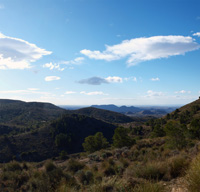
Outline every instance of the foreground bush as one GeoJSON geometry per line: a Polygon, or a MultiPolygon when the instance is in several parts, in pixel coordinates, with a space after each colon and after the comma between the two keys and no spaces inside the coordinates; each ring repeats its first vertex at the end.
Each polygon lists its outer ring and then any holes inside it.
{"type": "Polygon", "coordinates": [[[164,191],[164,187],[160,184],[159,183],[145,182],[144,184],[140,184],[135,186],[133,190],[135,192],[162,192],[164,191]]]}
{"type": "Polygon", "coordinates": [[[85,165],[82,163],[80,163],[80,162],[73,159],[70,159],[68,162],[67,166],[67,170],[73,172],[74,173],[84,168],[85,165]]]}
{"type": "Polygon", "coordinates": [[[167,166],[163,163],[151,162],[149,162],[145,164],[140,164],[132,166],[127,168],[128,175],[131,177],[136,177],[145,179],[150,180],[161,180],[163,178],[167,171],[167,166]]]}
{"type": "Polygon", "coordinates": [[[186,176],[187,188],[189,192],[199,192],[200,190],[200,155],[195,159],[194,159],[186,173],[186,176]]]}

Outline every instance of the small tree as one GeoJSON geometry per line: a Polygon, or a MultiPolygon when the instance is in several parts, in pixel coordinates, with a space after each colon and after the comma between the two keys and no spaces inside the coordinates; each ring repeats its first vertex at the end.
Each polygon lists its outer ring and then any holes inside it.
{"type": "Polygon", "coordinates": [[[165,126],[164,131],[165,129],[166,134],[168,137],[168,143],[172,148],[176,148],[180,149],[186,146],[187,142],[186,141],[185,135],[186,131],[186,127],[175,121],[171,120],[172,121],[168,121],[168,122],[165,126]]]}
{"type": "Polygon", "coordinates": [[[103,149],[107,147],[108,147],[109,143],[108,143],[106,138],[105,138],[101,132],[97,132],[95,135],[86,137],[83,144],[82,144],[85,151],[90,152],[94,152],[98,150],[103,149]]]}
{"type": "Polygon", "coordinates": [[[119,127],[115,129],[115,132],[113,138],[113,145],[116,147],[120,148],[126,146],[128,147],[129,146],[133,145],[135,142],[135,140],[131,139],[129,135],[128,134],[128,129],[126,129],[122,127],[119,127]]]}

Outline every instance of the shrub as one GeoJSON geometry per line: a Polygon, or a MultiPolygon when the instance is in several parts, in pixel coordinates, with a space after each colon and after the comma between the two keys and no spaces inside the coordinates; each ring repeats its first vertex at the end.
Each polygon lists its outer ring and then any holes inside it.
{"type": "Polygon", "coordinates": [[[101,149],[104,149],[109,146],[107,145],[110,143],[108,143],[106,138],[105,138],[101,132],[97,132],[93,137],[92,135],[87,137],[86,137],[83,144],[82,144],[85,151],[89,152],[91,153],[101,149]]]}
{"type": "Polygon", "coordinates": [[[133,190],[135,192],[163,192],[164,190],[164,188],[161,184],[157,183],[153,183],[148,181],[146,182],[145,183],[136,185],[133,190]]]}
{"type": "Polygon", "coordinates": [[[166,134],[168,137],[168,145],[172,148],[176,148],[180,149],[184,148],[187,144],[186,138],[185,136],[185,132],[187,132],[187,130],[186,126],[182,125],[179,123],[175,121],[170,120],[165,126],[164,131],[165,129],[166,134]]]}
{"type": "Polygon", "coordinates": [[[11,162],[5,165],[7,166],[4,167],[4,171],[13,171],[11,172],[17,171],[21,171],[22,169],[23,168],[19,165],[21,164],[15,161],[14,161],[12,162],[11,162]]]}
{"type": "Polygon", "coordinates": [[[104,175],[107,176],[115,175],[115,170],[113,166],[112,165],[108,165],[105,169],[104,171],[104,175]]]}
{"type": "Polygon", "coordinates": [[[67,164],[67,170],[73,172],[74,173],[78,171],[79,170],[83,169],[85,165],[82,163],[80,163],[80,162],[73,159],[70,159],[67,164]]]}
{"type": "Polygon", "coordinates": [[[189,192],[199,192],[200,186],[200,155],[198,155],[197,158],[194,159],[190,165],[188,170],[186,172],[186,178],[185,176],[187,186],[186,186],[189,192]]]}
{"type": "Polygon", "coordinates": [[[175,178],[184,174],[186,169],[188,168],[189,162],[186,157],[179,155],[174,157],[173,156],[170,160],[169,167],[170,174],[172,178],[175,178]]]}
{"type": "Polygon", "coordinates": [[[166,173],[167,172],[167,168],[165,164],[163,162],[163,164],[155,162],[150,162],[144,165],[142,164],[135,165],[134,168],[132,165],[131,175],[137,177],[146,179],[151,180],[151,179],[156,180],[161,180],[166,173]]]}
{"type": "Polygon", "coordinates": [[[80,183],[85,185],[89,185],[88,184],[93,182],[93,173],[90,171],[89,170],[85,172],[83,170],[79,170],[77,173],[77,177],[80,183]]]}
{"type": "Polygon", "coordinates": [[[50,172],[56,169],[57,168],[55,164],[51,161],[47,161],[45,164],[45,168],[46,172],[50,172]]]}
{"type": "Polygon", "coordinates": [[[127,146],[128,147],[133,145],[134,143],[135,145],[135,140],[131,139],[128,135],[128,129],[126,129],[122,127],[119,127],[115,129],[115,132],[113,138],[113,145],[116,147],[121,148],[125,146],[127,146]]]}

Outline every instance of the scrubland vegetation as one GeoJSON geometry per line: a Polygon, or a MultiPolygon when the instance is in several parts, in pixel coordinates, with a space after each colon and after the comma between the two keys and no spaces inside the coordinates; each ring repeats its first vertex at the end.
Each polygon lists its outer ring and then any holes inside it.
{"type": "MultiPolygon", "coordinates": [[[[196,101],[177,110],[159,119],[152,119],[146,122],[128,122],[124,124],[118,124],[112,125],[103,123],[99,120],[77,115],[71,116],[64,116],[54,121],[48,125],[49,131],[49,136],[52,140],[52,145],[57,151],[57,155],[40,162],[25,161],[21,158],[16,161],[17,157],[15,157],[9,162],[0,164],[0,191],[39,191],[43,192],[88,191],[106,192],[110,191],[123,192],[170,192],[175,191],[192,192],[196,192],[200,191],[200,156],[199,152],[200,124],[200,100],[196,101]],[[75,145],[82,144],[82,152],[72,154],[75,145]],[[100,126],[95,125],[96,129],[89,128],[95,123],[100,126]],[[106,125],[110,125],[110,128],[106,130],[106,125]]],[[[9,141],[11,136],[6,136],[3,142],[9,141]]],[[[81,150],[81,146],[77,147],[81,150]]]]}

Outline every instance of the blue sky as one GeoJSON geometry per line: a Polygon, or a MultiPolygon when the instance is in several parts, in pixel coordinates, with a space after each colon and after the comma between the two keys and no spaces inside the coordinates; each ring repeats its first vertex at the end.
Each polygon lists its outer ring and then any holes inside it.
{"type": "Polygon", "coordinates": [[[59,105],[81,105],[104,104],[129,105],[168,105],[185,104],[197,99],[200,94],[199,84],[200,80],[200,0],[194,0],[68,0],[0,0],[0,98],[18,99],[26,101],[36,101],[49,102],[59,105]]]}

